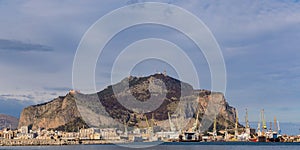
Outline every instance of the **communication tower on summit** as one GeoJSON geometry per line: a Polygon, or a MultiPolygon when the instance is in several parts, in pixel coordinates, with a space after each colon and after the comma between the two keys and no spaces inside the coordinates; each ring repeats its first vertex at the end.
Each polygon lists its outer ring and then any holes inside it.
{"type": "Polygon", "coordinates": [[[166,76],[167,76],[167,74],[166,70],[164,70],[163,75],[166,76]]]}

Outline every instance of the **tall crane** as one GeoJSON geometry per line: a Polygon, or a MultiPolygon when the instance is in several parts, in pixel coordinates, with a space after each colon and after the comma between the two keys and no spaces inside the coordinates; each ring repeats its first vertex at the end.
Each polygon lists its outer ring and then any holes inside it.
{"type": "Polygon", "coordinates": [[[197,131],[198,124],[199,112],[198,110],[195,120],[195,124],[194,122],[192,130],[195,132],[197,131]]]}
{"type": "Polygon", "coordinates": [[[275,115],[274,120],[274,131],[278,133],[277,120],[275,115]]]}
{"type": "Polygon", "coordinates": [[[149,124],[146,114],[145,117],[146,123],[148,128],[150,128],[150,124],[149,124]]]}
{"type": "Polygon", "coordinates": [[[264,109],[262,109],[262,114],[261,112],[262,117],[263,129],[266,130],[267,128],[266,122],[264,114],[264,109]]]}
{"type": "Polygon", "coordinates": [[[228,129],[228,124],[229,123],[225,122],[225,132],[224,139],[225,141],[229,140],[228,129]]]}
{"type": "Polygon", "coordinates": [[[261,131],[261,127],[262,117],[261,119],[262,115],[261,117],[261,112],[260,112],[258,124],[257,129],[257,135],[260,136],[262,135],[261,131]]]}
{"type": "Polygon", "coordinates": [[[151,123],[150,127],[151,125],[151,135],[152,133],[151,137],[154,133],[154,125],[156,125],[154,118],[154,114],[152,113],[151,123]]]}
{"type": "Polygon", "coordinates": [[[217,138],[217,134],[216,123],[217,125],[216,119],[216,115],[214,119],[213,133],[213,138],[216,139],[217,138]]]}
{"type": "Polygon", "coordinates": [[[124,135],[127,136],[128,136],[128,131],[127,126],[126,119],[124,119],[124,135]]]}
{"type": "MultiPolygon", "coordinates": [[[[148,131],[149,140],[151,140],[153,136],[153,126],[152,125],[150,126],[149,122],[148,122],[147,116],[145,114],[146,124],[147,124],[147,131],[148,131]]],[[[152,116],[153,117],[153,115],[152,116]]],[[[154,119],[152,118],[152,119],[154,119]]],[[[153,121],[153,120],[152,121],[153,121]]]]}
{"type": "Polygon", "coordinates": [[[246,128],[250,128],[249,124],[248,115],[248,110],[246,108],[246,114],[245,118],[246,128]]]}
{"type": "Polygon", "coordinates": [[[151,123],[152,129],[154,126],[155,125],[156,125],[154,118],[154,114],[152,112],[152,116],[151,123]]]}
{"type": "Polygon", "coordinates": [[[172,123],[170,113],[168,111],[168,115],[170,127],[170,130],[173,132],[177,131],[176,130],[175,125],[172,123]]]}
{"type": "Polygon", "coordinates": [[[246,108],[246,117],[245,118],[246,126],[245,130],[247,135],[248,135],[248,139],[250,136],[250,127],[248,117],[248,111],[246,108]]]}
{"type": "Polygon", "coordinates": [[[183,112],[181,108],[179,109],[179,113],[177,116],[177,120],[178,118],[177,123],[177,128],[179,131],[179,133],[182,133],[183,123],[185,120],[183,112]],[[179,114],[179,118],[178,117],[179,114]]]}
{"type": "Polygon", "coordinates": [[[235,129],[235,137],[237,140],[238,134],[238,110],[236,110],[236,116],[235,129]]]}
{"type": "Polygon", "coordinates": [[[281,134],[281,131],[279,121],[277,119],[277,123],[278,127],[277,125],[278,133],[279,134],[281,134]]]}

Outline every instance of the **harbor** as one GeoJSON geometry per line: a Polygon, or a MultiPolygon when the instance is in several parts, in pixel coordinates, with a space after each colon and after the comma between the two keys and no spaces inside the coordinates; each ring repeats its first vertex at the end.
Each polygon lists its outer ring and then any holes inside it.
{"type": "MultiPolygon", "coordinates": [[[[83,145],[124,144],[151,144],[155,143],[159,145],[162,144],[187,144],[191,143],[212,144],[220,145],[225,144],[235,144],[264,143],[268,144],[273,143],[300,143],[300,135],[290,135],[282,134],[279,121],[274,116],[274,120],[267,126],[264,114],[264,109],[261,109],[260,116],[256,129],[250,126],[248,118],[248,112],[246,109],[245,126],[239,128],[239,118],[236,110],[236,118],[235,127],[231,129],[228,128],[217,130],[217,118],[215,117],[213,122],[211,131],[201,132],[201,123],[198,119],[194,119],[195,121],[192,127],[187,130],[180,129],[179,122],[175,122],[180,120],[169,113],[168,114],[169,131],[161,131],[155,132],[155,121],[153,117],[149,120],[145,115],[146,124],[145,128],[129,127],[125,120],[123,130],[115,128],[85,128],[84,126],[77,132],[71,132],[47,130],[43,129],[33,130],[26,126],[22,126],[20,129],[14,130],[6,128],[0,131],[0,146],[45,146],[49,145],[53,146],[70,145],[83,145]]],[[[197,113],[196,118],[199,118],[199,113],[197,113]]]]}

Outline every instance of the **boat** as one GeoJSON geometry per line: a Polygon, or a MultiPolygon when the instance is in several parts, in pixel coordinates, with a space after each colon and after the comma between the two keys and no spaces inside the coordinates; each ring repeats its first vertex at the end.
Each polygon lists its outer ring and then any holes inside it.
{"type": "Polygon", "coordinates": [[[202,141],[202,138],[201,134],[200,134],[193,132],[184,132],[184,133],[179,135],[178,141],[181,142],[198,142],[202,141]]]}
{"type": "Polygon", "coordinates": [[[262,135],[260,136],[258,136],[257,141],[258,142],[267,142],[267,140],[266,136],[262,135]]]}
{"type": "Polygon", "coordinates": [[[190,131],[187,131],[182,134],[184,135],[180,134],[179,137],[179,142],[198,142],[202,141],[202,136],[199,130],[200,129],[198,120],[199,116],[199,112],[198,110],[195,120],[195,124],[194,122],[193,126],[190,131]]]}

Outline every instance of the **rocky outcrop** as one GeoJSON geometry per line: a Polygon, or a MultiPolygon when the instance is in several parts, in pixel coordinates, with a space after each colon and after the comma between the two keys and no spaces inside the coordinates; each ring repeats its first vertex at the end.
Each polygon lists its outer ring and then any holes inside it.
{"type": "Polygon", "coordinates": [[[147,127],[146,119],[153,119],[159,127],[168,131],[170,127],[168,120],[168,114],[170,114],[175,124],[183,123],[179,125],[182,130],[186,130],[192,127],[196,117],[196,114],[199,113],[199,120],[202,121],[204,130],[211,129],[215,116],[217,120],[217,129],[224,129],[226,125],[229,128],[233,128],[235,124],[235,108],[232,107],[227,103],[223,94],[218,92],[213,92],[206,90],[194,90],[192,86],[171,77],[160,74],[156,74],[145,77],[133,77],[131,76],[114,85],[110,86],[94,95],[89,95],[77,94],[76,102],[83,117],[87,124],[94,126],[119,126],[123,128],[124,120],[128,126],[142,127],[140,128],[147,127]],[[151,111],[147,108],[157,104],[161,104],[155,110],[151,111]],[[152,97],[153,99],[151,104],[145,102],[149,101],[152,97]],[[178,121],[180,117],[182,121],[178,121]],[[161,98],[164,101],[160,101],[161,98]]]}
{"type": "Polygon", "coordinates": [[[41,128],[48,129],[55,129],[57,128],[65,130],[77,130],[77,127],[73,126],[74,125],[81,126],[85,125],[83,121],[80,122],[81,118],[81,116],[78,110],[75,102],[75,98],[70,94],[68,94],[65,96],[59,97],[49,102],[32,106],[30,106],[24,109],[21,114],[19,122],[19,128],[22,126],[28,126],[34,130],[35,129],[41,128]],[[65,128],[65,124],[66,126],[68,128],[65,128]],[[68,124],[72,124],[71,126],[68,124]],[[80,124],[75,124],[78,123],[80,124]]]}
{"type": "Polygon", "coordinates": [[[100,92],[93,94],[84,94],[76,92],[71,92],[64,97],[57,98],[50,102],[25,108],[22,113],[20,119],[19,127],[25,125],[30,126],[34,129],[39,127],[48,129],[52,128],[61,130],[74,129],[84,125],[92,127],[119,127],[123,129],[124,121],[128,126],[135,127],[146,127],[151,122],[160,128],[158,129],[170,130],[169,119],[169,113],[172,120],[177,127],[183,130],[187,130],[192,127],[196,117],[199,113],[199,120],[204,128],[210,128],[215,117],[217,120],[217,129],[228,127],[233,129],[235,122],[235,109],[227,103],[223,94],[206,90],[194,90],[192,86],[188,84],[163,74],[155,74],[147,77],[127,77],[117,84],[109,86],[100,92]]]}

